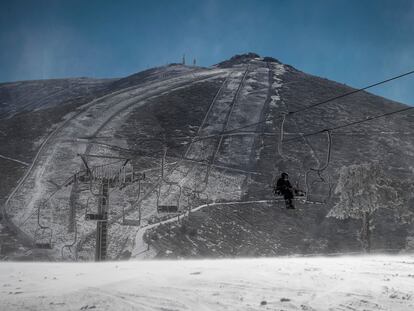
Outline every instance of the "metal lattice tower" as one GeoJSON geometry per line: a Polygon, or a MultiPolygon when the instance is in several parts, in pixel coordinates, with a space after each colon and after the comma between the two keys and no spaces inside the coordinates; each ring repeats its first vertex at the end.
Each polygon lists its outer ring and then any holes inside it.
{"type": "Polygon", "coordinates": [[[95,261],[102,261],[107,259],[108,237],[108,222],[109,200],[109,190],[112,188],[120,188],[145,178],[145,175],[135,173],[128,159],[110,156],[88,155],[80,155],[85,166],[86,170],[76,174],[74,180],[74,187],[78,187],[78,183],[84,183],[89,184],[91,193],[98,199],[97,213],[87,213],[85,217],[86,220],[97,221],[96,228],[96,238],[95,261]],[[87,157],[93,157],[103,159],[117,159],[124,162],[121,166],[115,164],[94,166],[96,167],[90,167],[87,160],[87,157]],[[92,189],[92,185],[97,185],[99,189],[98,193],[94,193],[92,189]]]}

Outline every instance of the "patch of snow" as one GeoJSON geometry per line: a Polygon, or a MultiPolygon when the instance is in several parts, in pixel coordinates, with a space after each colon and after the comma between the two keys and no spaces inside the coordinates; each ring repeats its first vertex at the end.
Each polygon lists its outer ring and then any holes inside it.
{"type": "Polygon", "coordinates": [[[27,309],[34,310],[133,310],[331,310],[391,310],[395,311],[412,310],[414,306],[414,276],[413,271],[414,255],[381,256],[293,258],[289,257],[282,258],[173,261],[142,261],[91,263],[20,263],[8,262],[0,264],[0,283],[3,284],[0,291],[1,309],[10,311],[27,309]]]}

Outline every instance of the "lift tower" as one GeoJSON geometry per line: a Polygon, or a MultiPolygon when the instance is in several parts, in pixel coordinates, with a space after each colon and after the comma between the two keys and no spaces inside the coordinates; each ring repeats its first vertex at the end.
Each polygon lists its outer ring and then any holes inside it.
{"type": "Polygon", "coordinates": [[[78,154],[81,158],[85,166],[85,170],[75,174],[74,182],[84,183],[89,184],[91,193],[97,198],[98,204],[96,213],[86,213],[85,220],[97,221],[96,232],[96,238],[95,261],[103,261],[107,259],[108,233],[109,190],[112,188],[121,188],[145,178],[145,175],[135,172],[132,165],[130,163],[130,159],[112,156],[78,154]],[[88,158],[93,158],[119,160],[118,162],[114,163],[92,166],[88,163],[88,158]],[[94,194],[93,185],[98,186],[99,191],[94,194]]]}

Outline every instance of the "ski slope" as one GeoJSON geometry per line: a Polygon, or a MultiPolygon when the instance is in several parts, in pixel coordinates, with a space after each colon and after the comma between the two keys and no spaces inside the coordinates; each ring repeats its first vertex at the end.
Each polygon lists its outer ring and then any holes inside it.
{"type": "Polygon", "coordinates": [[[382,256],[375,256],[294,258],[290,257],[258,259],[244,259],[176,261],[142,261],[91,263],[25,263],[5,262],[0,264],[0,310],[186,310],[398,310],[414,310],[414,255],[382,256]]]}

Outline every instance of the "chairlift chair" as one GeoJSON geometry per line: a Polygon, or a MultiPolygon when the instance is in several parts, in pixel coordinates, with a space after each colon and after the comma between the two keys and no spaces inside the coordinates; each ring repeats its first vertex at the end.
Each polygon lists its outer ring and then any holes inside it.
{"type": "MultiPolygon", "coordinates": [[[[309,204],[326,204],[329,199],[330,199],[332,191],[332,185],[330,181],[328,181],[329,187],[329,191],[328,196],[323,202],[319,202],[310,200],[310,194],[309,175],[313,172],[317,173],[319,177],[321,182],[327,183],[323,177],[322,174],[328,167],[330,163],[331,155],[332,139],[330,130],[324,130],[327,135],[327,139],[328,143],[327,150],[326,160],[323,166],[320,165],[318,168],[312,168],[305,172],[305,183],[306,189],[305,191],[301,191],[300,195],[296,195],[293,197],[303,197],[302,203],[309,204]]],[[[278,154],[283,158],[287,157],[283,153],[284,129],[284,125],[286,118],[287,114],[283,112],[282,116],[282,120],[280,130],[280,137],[278,145],[278,154]]]]}
{"type": "MultiPolygon", "coordinates": [[[[123,205],[122,210],[122,225],[129,226],[140,226],[141,222],[141,212],[140,208],[141,208],[139,205],[139,219],[127,219],[125,213],[125,208],[123,205]]],[[[136,200],[136,202],[139,202],[140,197],[141,189],[141,180],[139,180],[138,183],[138,196],[136,200]]],[[[133,205],[133,202],[130,202],[131,206],[133,205]]],[[[139,204],[141,203],[137,203],[139,204]]]]}
{"type": "Polygon", "coordinates": [[[315,204],[326,204],[331,197],[332,193],[332,184],[331,179],[329,174],[327,182],[322,174],[329,166],[331,160],[332,140],[331,130],[325,130],[327,137],[327,150],[325,163],[317,168],[311,168],[305,173],[305,177],[306,193],[304,203],[315,204]],[[310,173],[316,173],[319,178],[320,179],[315,181],[311,184],[313,185],[320,182],[328,185],[329,188],[327,197],[321,202],[313,201],[309,199],[311,191],[310,192],[309,177],[310,173]]]}
{"type": "MultiPolygon", "coordinates": [[[[64,249],[68,249],[71,254],[72,252],[72,247],[73,247],[76,245],[77,241],[77,233],[78,235],[77,228],[76,220],[75,218],[74,231],[74,238],[72,243],[64,245],[61,249],[61,255],[62,259],[65,259],[64,253],[64,249]]],[[[76,246],[75,249],[75,253],[74,258],[76,262],[77,260],[77,251],[76,246]]]]}
{"type": "Polygon", "coordinates": [[[125,216],[125,209],[123,206],[122,211],[123,212],[122,223],[120,224],[127,226],[140,226],[141,222],[140,219],[127,219],[125,216]]]}
{"type": "Polygon", "coordinates": [[[159,188],[157,191],[157,212],[160,213],[179,213],[177,212],[179,211],[181,192],[177,198],[176,204],[160,204],[160,200],[161,184],[159,188]]]}
{"type": "Polygon", "coordinates": [[[88,212],[89,206],[89,198],[87,204],[87,205],[85,209],[85,220],[88,221],[95,221],[93,220],[99,221],[104,220],[104,216],[103,214],[91,213],[88,212]]]}
{"type": "Polygon", "coordinates": [[[35,247],[39,249],[52,249],[52,240],[53,232],[51,228],[47,227],[40,227],[35,230],[35,237],[34,235],[35,243],[35,247]]]}
{"type": "Polygon", "coordinates": [[[53,230],[49,227],[45,226],[40,223],[40,207],[44,204],[40,204],[38,207],[37,220],[38,227],[35,231],[34,238],[34,244],[36,248],[41,249],[52,249],[52,244],[53,230]]]}
{"type": "Polygon", "coordinates": [[[167,150],[165,147],[164,152],[161,164],[161,180],[159,184],[159,187],[157,191],[157,203],[156,201],[157,207],[157,212],[160,213],[178,213],[180,205],[180,201],[182,193],[182,188],[178,183],[169,181],[165,179],[164,171],[165,161],[167,150]],[[172,186],[173,187],[177,187],[178,191],[178,195],[177,197],[176,204],[161,204],[160,201],[162,184],[164,183],[170,186],[170,190],[172,186]]]}

